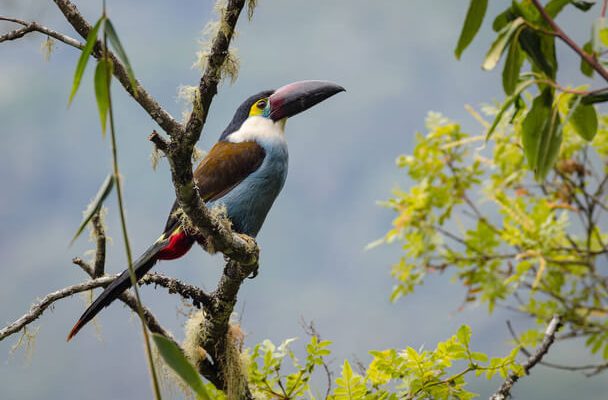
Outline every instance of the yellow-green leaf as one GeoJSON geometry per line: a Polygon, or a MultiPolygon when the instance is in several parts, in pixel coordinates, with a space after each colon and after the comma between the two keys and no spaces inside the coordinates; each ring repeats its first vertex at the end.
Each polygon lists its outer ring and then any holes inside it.
{"type": "Polygon", "coordinates": [[[456,59],[459,59],[462,53],[472,41],[476,35],[482,23],[487,9],[488,1],[486,0],[471,0],[469,6],[455,52],[456,59]]]}
{"type": "Polygon", "coordinates": [[[184,355],[177,345],[170,340],[163,336],[158,334],[153,334],[153,338],[160,355],[167,364],[196,394],[198,399],[210,400],[210,399],[202,380],[195,368],[184,355]]]}
{"type": "Polygon", "coordinates": [[[110,87],[113,68],[112,60],[103,58],[98,61],[95,73],[95,92],[102,130],[102,135],[105,136],[106,130],[106,124],[110,103],[110,87]]]}
{"type": "Polygon", "coordinates": [[[82,221],[70,243],[70,246],[76,240],[93,217],[101,208],[105,200],[111,192],[114,183],[114,179],[113,174],[109,174],[103,182],[94,199],[89,206],[86,211],[82,221]]]}
{"type": "Polygon", "coordinates": [[[119,59],[125,66],[128,75],[132,90],[134,96],[137,97],[136,85],[136,81],[134,73],[126,53],[112,24],[110,20],[108,19],[105,26],[107,36],[110,41],[112,46],[115,50],[119,59]]]}
{"type": "Polygon", "coordinates": [[[514,34],[520,26],[524,23],[524,18],[519,17],[508,24],[499,32],[497,37],[491,46],[482,65],[483,70],[490,70],[494,69],[506,47],[509,43],[514,34]]]}
{"type": "Polygon", "coordinates": [[[81,80],[90,56],[95,45],[97,41],[97,35],[101,24],[106,18],[102,16],[96,23],[93,27],[88,34],[86,43],[81,53],[80,57],[78,61],[73,80],[72,89],[69,98],[68,105],[71,103],[80,85],[81,80]]]}

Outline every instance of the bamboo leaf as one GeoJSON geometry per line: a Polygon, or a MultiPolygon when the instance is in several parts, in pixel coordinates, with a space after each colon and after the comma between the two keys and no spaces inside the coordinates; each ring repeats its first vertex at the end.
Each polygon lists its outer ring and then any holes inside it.
{"type": "Polygon", "coordinates": [[[534,100],[530,110],[524,119],[522,126],[522,142],[527,160],[530,168],[534,171],[536,179],[540,180],[544,179],[552,167],[559,153],[562,139],[562,127],[557,108],[552,106],[553,100],[553,94],[551,89],[546,88],[534,100]]]}
{"type": "Polygon", "coordinates": [[[524,23],[524,18],[519,17],[508,24],[499,32],[497,37],[491,46],[482,65],[483,70],[490,70],[494,69],[506,47],[509,43],[514,34],[520,26],[524,23]]]}
{"type": "Polygon", "coordinates": [[[110,91],[109,91],[113,69],[113,65],[111,60],[102,58],[98,62],[95,73],[95,92],[98,108],[103,136],[105,136],[107,118],[110,105],[110,91]]]}
{"type": "Polygon", "coordinates": [[[110,20],[108,18],[106,25],[105,24],[107,36],[110,41],[112,46],[115,50],[120,61],[125,65],[131,86],[132,91],[134,96],[137,97],[136,85],[136,81],[134,73],[126,53],[113,26],[110,20]]]}
{"type": "Polygon", "coordinates": [[[163,359],[173,370],[196,394],[198,399],[210,400],[209,394],[208,394],[201,378],[193,365],[187,359],[179,348],[172,341],[161,335],[157,334],[153,334],[153,339],[160,354],[163,359]]]}
{"type": "Polygon", "coordinates": [[[100,210],[105,200],[111,192],[114,184],[114,178],[113,174],[109,174],[101,185],[99,190],[94,199],[89,206],[84,216],[82,221],[70,243],[71,246],[82,232],[95,214],[100,210]]]}
{"type": "Polygon", "coordinates": [[[520,83],[514,90],[512,95],[507,97],[503,103],[496,116],[486,135],[486,141],[488,141],[502,119],[506,111],[513,105],[520,95],[528,86],[529,86],[536,82],[533,80],[527,80],[520,83]]]}
{"type": "Polygon", "coordinates": [[[81,53],[80,57],[78,61],[73,80],[72,89],[69,97],[68,106],[70,105],[78,89],[91,54],[94,47],[97,41],[97,35],[101,24],[106,18],[102,16],[96,23],[90,31],[87,37],[86,43],[81,53]]]}
{"type": "Polygon", "coordinates": [[[520,28],[515,35],[514,39],[511,41],[504,66],[502,79],[503,83],[503,89],[507,95],[512,95],[515,90],[518,80],[520,71],[523,64],[524,57],[518,41],[518,37],[521,30],[520,28]]]}
{"type": "Polygon", "coordinates": [[[462,53],[469,45],[477,34],[482,23],[487,9],[488,1],[486,0],[471,0],[469,6],[458,42],[455,51],[455,55],[457,59],[460,59],[462,53]]]}

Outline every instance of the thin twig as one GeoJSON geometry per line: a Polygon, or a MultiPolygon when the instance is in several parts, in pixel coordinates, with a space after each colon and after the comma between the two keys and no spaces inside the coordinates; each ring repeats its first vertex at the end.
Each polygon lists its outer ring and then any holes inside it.
{"type": "Polygon", "coordinates": [[[24,27],[13,31],[1,36],[0,37],[0,43],[4,41],[17,39],[22,37],[28,33],[36,31],[56,39],[66,44],[76,48],[81,49],[85,46],[82,43],[75,39],[44,26],[34,21],[28,22],[20,19],[3,16],[0,16],[0,21],[5,21],[19,24],[24,27]]]}
{"type": "MultiPolygon", "coordinates": [[[[547,353],[554,342],[556,334],[562,324],[560,315],[555,315],[551,320],[545,332],[544,338],[541,344],[534,354],[532,354],[522,366],[526,376],[534,366],[538,364],[547,353]]],[[[504,400],[510,397],[513,385],[519,380],[520,376],[516,374],[510,374],[506,379],[498,390],[490,398],[490,400],[504,400]]]]}
{"type": "Polygon", "coordinates": [[[105,286],[111,283],[115,278],[106,276],[87,281],[82,283],[69,286],[51,293],[45,296],[38,302],[32,305],[29,311],[17,320],[0,330],[0,341],[8,336],[17,332],[30,323],[39,318],[46,309],[56,301],[73,295],[79,293],[96,288],[105,286]]]}

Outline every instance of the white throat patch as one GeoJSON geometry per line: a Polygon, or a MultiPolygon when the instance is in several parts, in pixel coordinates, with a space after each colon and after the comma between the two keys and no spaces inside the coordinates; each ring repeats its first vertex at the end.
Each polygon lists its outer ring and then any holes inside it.
{"type": "Polygon", "coordinates": [[[254,116],[248,118],[237,131],[230,134],[227,138],[228,141],[235,143],[250,141],[254,141],[262,145],[264,144],[283,143],[285,142],[284,130],[286,120],[284,119],[275,123],[271,119],[259,116],[254,116]]]}

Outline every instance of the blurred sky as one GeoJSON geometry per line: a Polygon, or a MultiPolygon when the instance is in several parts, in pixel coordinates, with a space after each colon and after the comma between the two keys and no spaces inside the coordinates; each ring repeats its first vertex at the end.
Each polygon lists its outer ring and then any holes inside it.
{"type": "MultiPolygon", "coordinates": [[[[262,253],[260,276],[242,286],[237,307],[250,346],[266,338],[278,342],[297,335],[296,350],[306,339],[299,319],[313,320],[324,339],[334,340],[332,368],[337,371],[344,358],[368,360],[367,350],[391,347],[430,347],[453,334],[461,323],[471,323],[477,348],[497,356],[506,352],[509,336],[503,321],[510,319],[522,329],[530,324],[525,318],[499,310],[489,317],[484,306],[457,311],[465,293],[446,276],[433,277],[413,295],[392,304],[388,300],[392,284],[388,267],[399,258],[398,246],[384,246],[368,252],[362,249],[389,229],[393,214],[375,203],[390,196],[392,188],[408,185],[393,160],[413,147],[413,132],[423,129],[426,113],[433,109],[461,122],[471,133],[481,134],[480,128],[462,106],[502,99],[499,72],[483,73],[479,67],[492,37],[487,20],[479,38],[458,63],[452,55],[468,1],[427,0],[387,1],[261,0],[252,21],[241,18],[236,43],[242,67],[236,84],[223,84],[213,106],[199,148],[210,148],[242,100],[254,92],[302,79],[328,79],[343,85],[348,91],[289,121],[287,129],[291,163],[287,182],[259,237],[262,253]]],[[[70,261],[94,246],[83,236],[72,248],[67,247],[85,208],[110,169],[109,142],[101,137],[89,70],[71,108],[65,107],[79,51],[58,43],[48,63],[39,49],[44,38],[33,33],[22,40],[0,44],[0,185],[0,253],[3,259],[0,286],[0,321],[5,324],[23,315],[35,298],[86,278],[70,261]]],[[[90,325],[71,343],[64,342],[67,332],[86,304],[79,296],[58,303],[33,325],[39,329],[35,351],[29,360],[22,350],[10,353],[17,336],[0,343],[0,399],[140,399],[152,397],[138,324],[131,313],[117,302],[98,317],[101,339],[90,325]]],[[[176,1],[108,0],[109,13],[128,52],[136,74],[148,90],[176,117],[184,108],[177,100],[178,86],[196,84],[201,73],[192,67],[203,27],[211,16],[212,0],[180,0],[176,1]]],[[[150,161],[151,145],[146,139],[156,124],[115,84],[116,117],[129,227],[134,252],[143,251],[159,234],[174,197],[166,162],[153,172],[150,161]]],[[[515,387],[516,398],[543,399],[604,399],[607,379],[604,375],[593,379],[538,367],[515,387]]],[[[156,269],[210,289],[215,287],[222,258],[207,256],[197,247],[181,261],[161,263],[156,269]]],[[[31,0],[0,0],[0,14],[35,20],[77,38],[52,3],[31,0]]],[[[183,316],[178,313],[179,301],[162,290],[144,287],[143,300],[178,338],[182,338],[183,316]]],[[[107,272],[121,272],[125,260],[114,197],[107,203],[109,234],[114,240],[108,251],[107,272]]],[[[569,11],[559,20],[578,42],[587,41],[589,16],[569,11]]],[[[574,344],[552,352],[551,359],[564,362],[583,357],[582,350],[574,344]]],[[[100,15],[101,1],[77,2],[89,22],[100,15]]],[[[561,74],[568,83],[577,80],[577,61],[562,66],[561,74]]],[[[485,399],[498,385],[498,381],[473,385],[485,399]]],[[[493,0],[489,14],[495,14],[511,2],[493,0]]],[[[2,22],[0,33],[15,27],[2,22]]]]}

